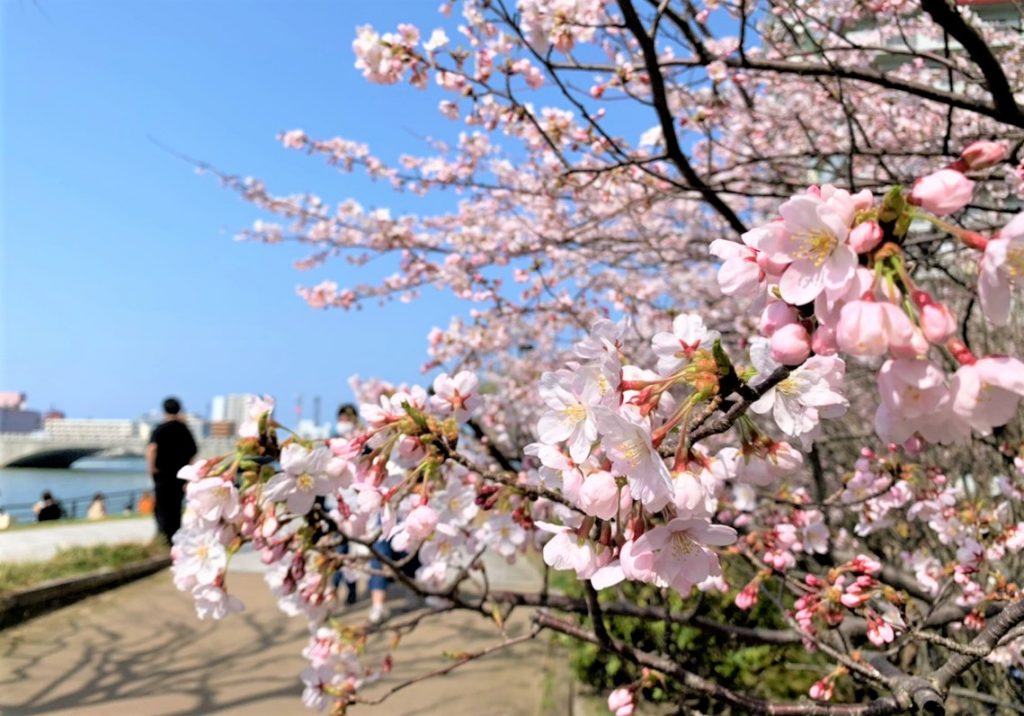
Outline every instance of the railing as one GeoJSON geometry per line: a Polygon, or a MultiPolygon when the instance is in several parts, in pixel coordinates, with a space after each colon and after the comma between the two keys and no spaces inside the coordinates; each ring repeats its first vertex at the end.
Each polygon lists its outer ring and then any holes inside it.
{"type": "MultiPolygon", "coordinates": [[[[153,492],[144,488],[106,492],[102,493],[106,509],[106,514],[110,516],[127,513],[133,513],[137,511],[138,500],[146,491],[153,492]]],[[[85,518],[89,506],[95,497],[95,492],[93,495],[63,499],[55,496],[56,501],[60,504],[64,511],[63,519],[85,518]]],[[[35,522],[37,518],[32,508],[37,503],[31,503],[0,504],[1,508],[13,517],[18,523],[35,522]]]]}

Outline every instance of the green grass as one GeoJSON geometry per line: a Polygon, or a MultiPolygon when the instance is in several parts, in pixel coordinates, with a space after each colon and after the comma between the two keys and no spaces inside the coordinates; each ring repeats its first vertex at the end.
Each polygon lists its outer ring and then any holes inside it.
{"type": "Polygon", "coordinates": [[[154,519],[153,515],[142,515],[135,513],[129,514],[118,514],[110,515],[100,520],[90,520],[84,517],[73,519],[66,518],[58,520],[46,521],[41,522],[35,521],[15,521],[5,532],[43,528],[49,528],[67,525],[90,524],[101,524],[106,522],[115,520],[138,519],[146,518],[151,520],[154,519]]]}
{"type": "Polygon", "coordinates": [[[168,548],[160,543],[144,544],[125,543],[121,544],[68,548],[57,553],[53,558],[44,561],[4,564],[0,564],[0,595],[40,584],[47,581],[83,575],[107,568],[119,567],[153,557],[167,555],[168,548]]]}

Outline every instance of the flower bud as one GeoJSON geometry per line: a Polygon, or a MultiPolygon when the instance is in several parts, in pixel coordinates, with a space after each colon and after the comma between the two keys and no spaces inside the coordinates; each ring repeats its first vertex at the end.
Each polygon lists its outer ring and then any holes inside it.
{"type": "Polygon", "coordinates": [[[870,220],[861,223],[852,229],[849,235],[849,244],[854,251],[859,254],[868,252],[877,247],[883,237],[882,229],[876,221],[870,220]]]}
{"type": "Polygon", "coordinates": [[[929,295],[922,291],[914,292],[913,298],[919,309],[919,321],[921,329],[928,341],[934,344],[942,344],[955,334],[957,326],[956,320],[950,309],[945,304],[937,302],[929,295]]]}
{"type": "Polygon", "coordinates": [[[765,337],[771,337],[777,330],[783,326],[797,322],[798,316],[796,309],[790,305],[782,301],[772,301],[766,306],[761,315],[758,325],[759,330],[765,337]]]}
{"type": "Polygon", "coordinates": [[[611,692],[608,698],[608,709],[616,716],[632,716],[635,708],[634,695],[632,690],[628,688],[618,688],[611,692]]]}
{"type": "Polygon", "coordinates": [[[979,170],[991,167],[1005,160],[1008,155],[1007,146],[1000,142],[982,140],[971,143],[963,150],[959,162],[965,170],[979,170]]]}
{"type": "Polygon", "coordinates": [[[782,364],[792,366],[800,364],[809,357],[811,349],[810,338],[805,328],[800,323],[792,323],[781,327],[772,334],[771,341],[771,355],[773,359],[782,364]]]}
{"type": "Polygon", "coordinates": [[[941,169],[916,181],[909,197],[910,202],[940,216],[950,214],[960,210],[968,204],[973,194],[974,183],[958,171],[951,169],[941,169]]]}
{"type": "Polygon", "coordinates": [[[812,336],[811,347],[816,355],[827,356],[834,355],[838,350],[834,328],[824,325],[819,325],[812,336]]]}

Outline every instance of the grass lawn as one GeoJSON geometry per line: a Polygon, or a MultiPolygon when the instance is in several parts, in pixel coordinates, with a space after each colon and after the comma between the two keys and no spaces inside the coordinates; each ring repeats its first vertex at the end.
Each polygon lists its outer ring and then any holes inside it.
{"type": "Polygon", "coordinates": [[[63,518],[59,520],[45,521],[41,522],[35,521],[15,521],[5,532],[34,529],[39,528],[49,528],[67,525],[88,524],[102,524],[106,522],[115,520],[138,519],[154,519],[153,515],[141,515],[137,513],[130,513],[128,514],[118,514],[110,515],[100,520],[90,520],[84,517],[75,519],[63,518]]]}
{"type": "Polygon", "coordinates": [[[53,558],[43,561],[6,564],[0,564],[0,595],[40,584],[47,581],[87,574],[104,568],[121,566],[153,557],[167,555],[168,548],[160,543],[146,544],[125,543],[121,544],[68,548],[57,553],[53,558]]]}

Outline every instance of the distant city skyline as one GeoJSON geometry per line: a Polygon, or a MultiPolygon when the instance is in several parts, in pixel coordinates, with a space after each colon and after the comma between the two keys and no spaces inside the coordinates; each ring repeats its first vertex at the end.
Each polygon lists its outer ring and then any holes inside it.
{"type": "Polygon", "coordinates": [[[4,150],[0,178],[0,390],[25,390],[34,409],[58,408],[73,417],[112,418],[144,414],[167,395],[179,396],[188,410],[206,412],[214,394],[251,392],[277,395],[289,420],[295,395],[321,396],[324,416],[352,397],[346,379],[353,373],[396,381],[420,380],[419,364],[426,360],[426,333],[468,307],[450,296],[435,293],[412,305],[395,304],[353,312],[311,310],[295,294],[295,286],[330,278],[343,285],[380,278],[396,269],[385,261],[357,269],[341,262],[300,274],[290,264],[306,254],[298,247],[237,244],[232,237],[261,214],[157,145],[153,140],[238,174],[258,176],[282,193],[317,189],[331,202],[353,197],[368,207],[389,206],[396,211],[440,209],[437,200],[394,196],[386,185],[340,175],[319,161],[282,148],[274,138],[278,132],[299,127],[318,137],[342,136],[365,142],[387,158],[424,150],[427,135],[450,138],[465,127],[437,114],[438,91],[369,85],[353,67],[351,43],[357,25],[371,23],[388,31],[401,21],[450,28],[459,18],[442,19],[433,3],[400,2],[364,5],[315,1],[292,4],[151,2],[127,4],[45,1],[0,4],[0,56],[4,150]]]}

